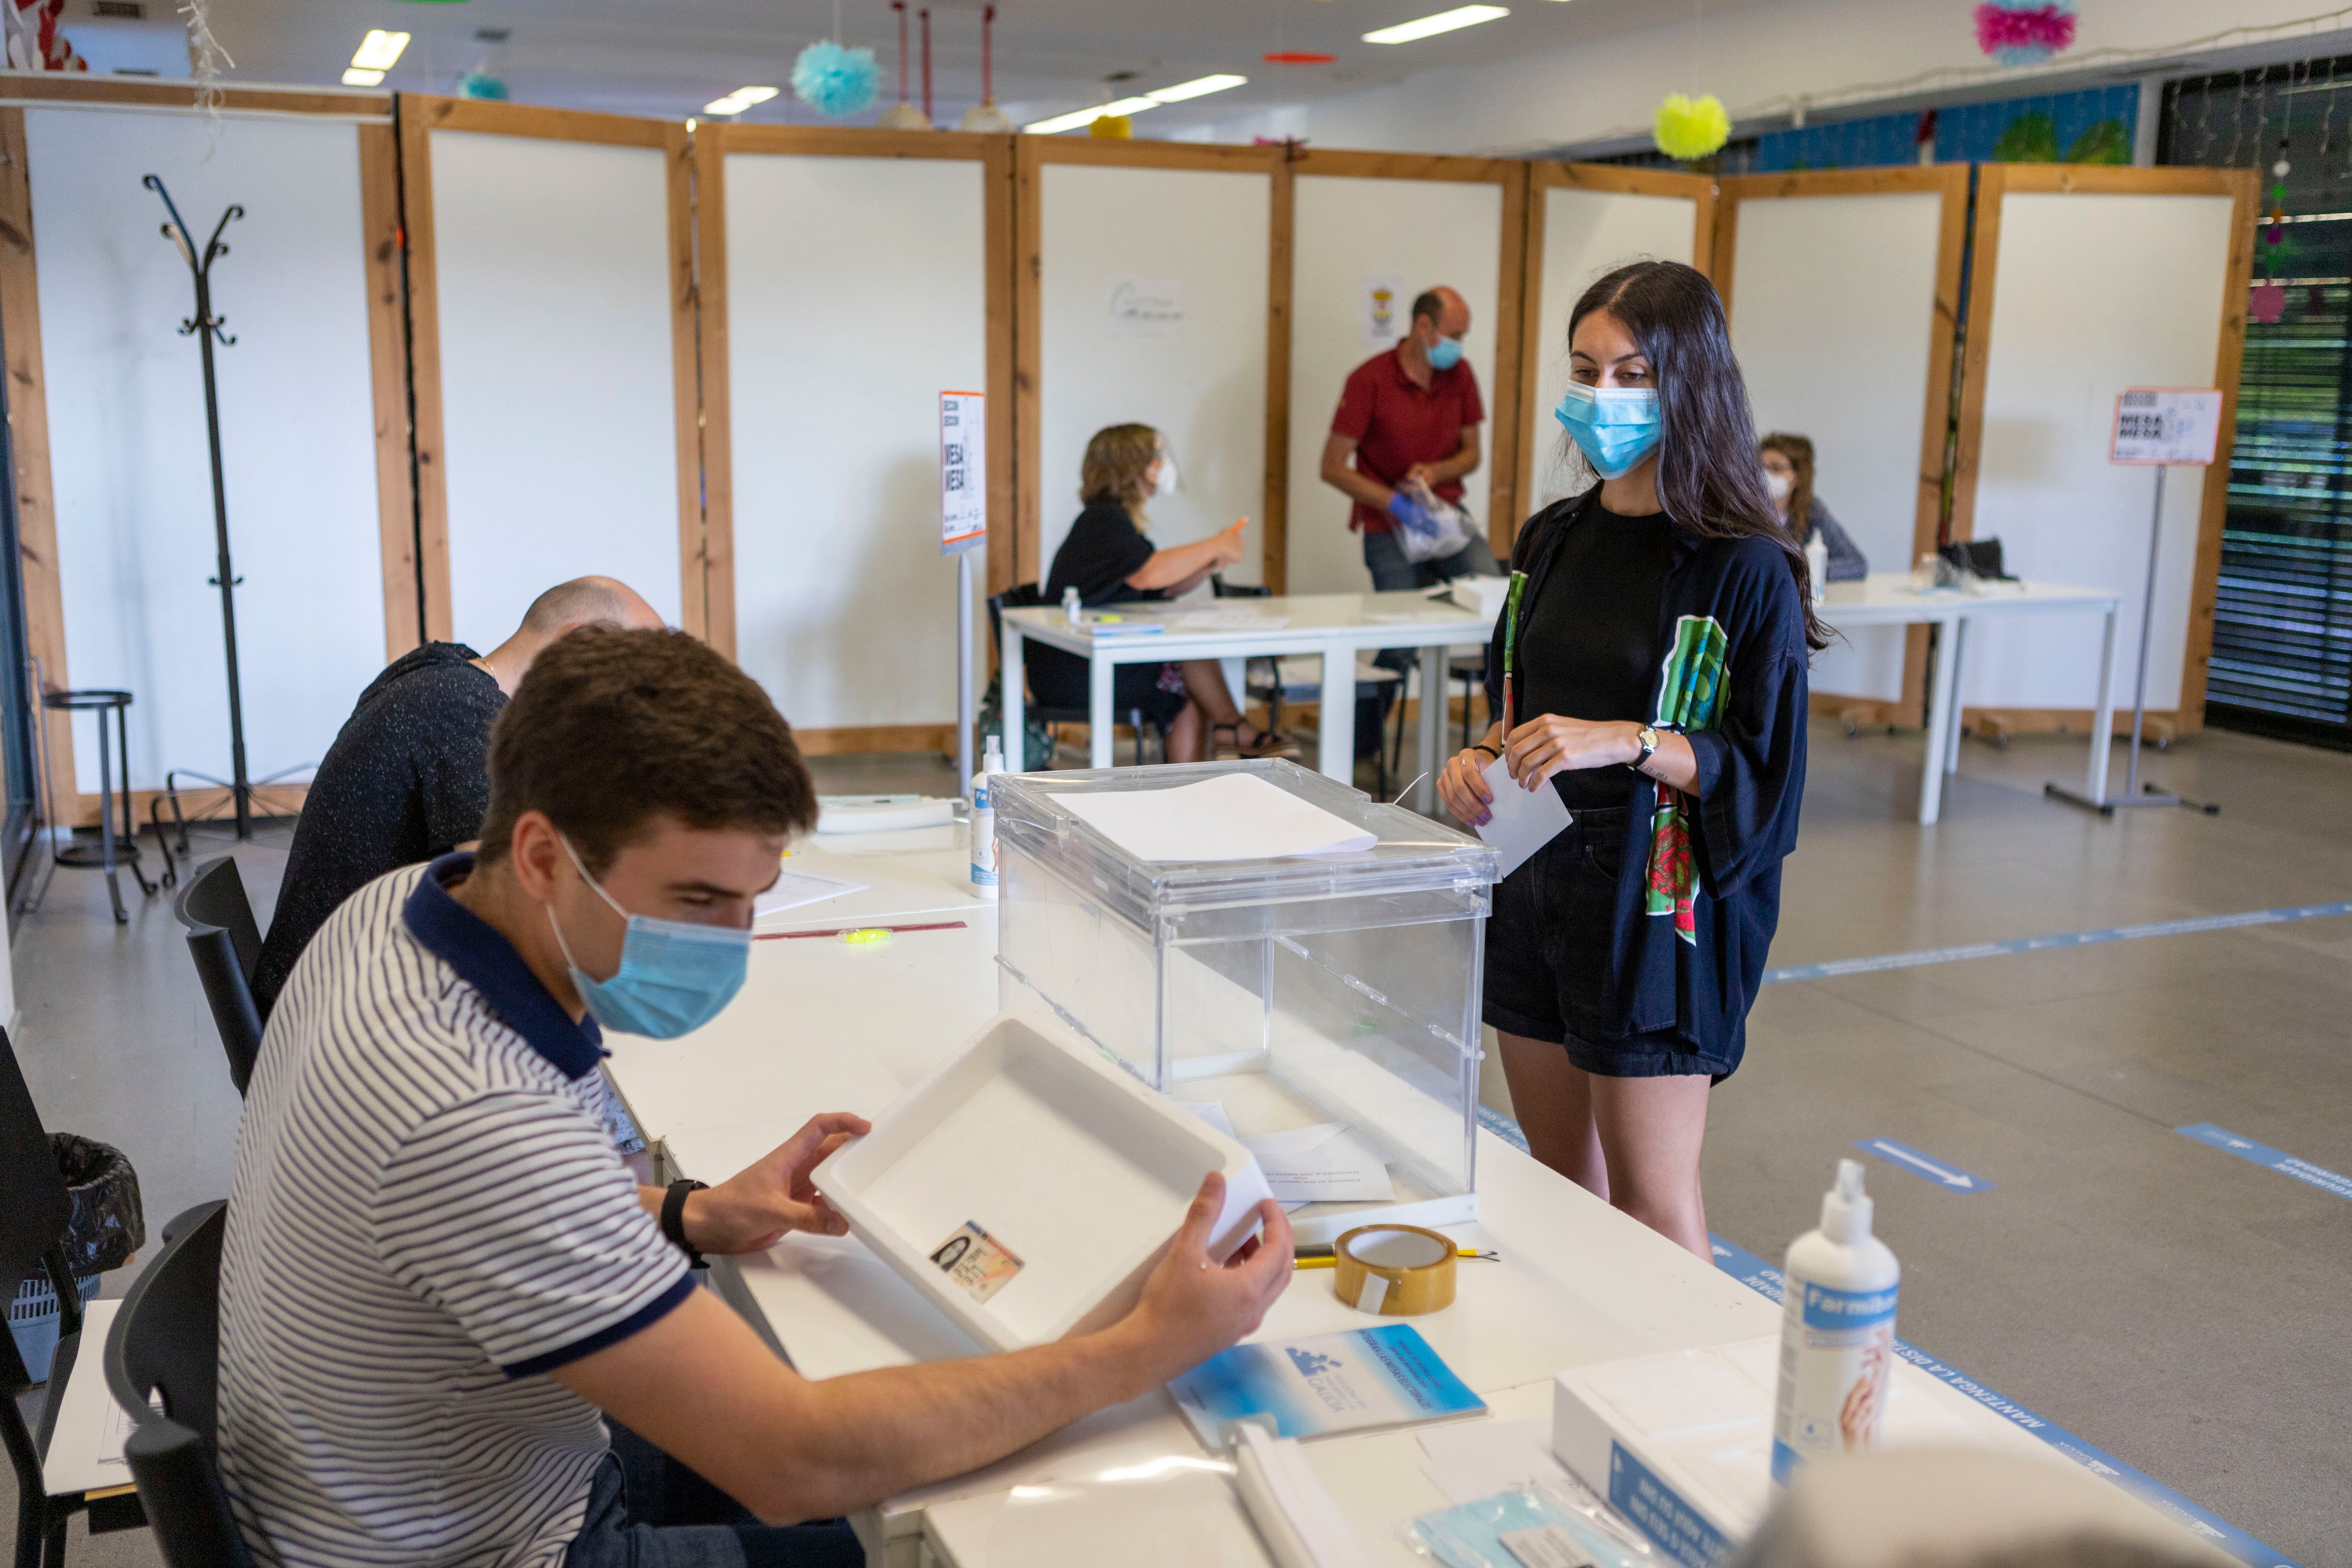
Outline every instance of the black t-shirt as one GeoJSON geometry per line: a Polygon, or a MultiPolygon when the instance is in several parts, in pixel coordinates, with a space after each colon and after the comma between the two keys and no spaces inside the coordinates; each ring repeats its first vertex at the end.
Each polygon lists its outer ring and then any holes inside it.
{"type": "MultiPolygon", "coordinates": [[[[1671,558],[1670,521],[1663,512],[1637,519],[1617,516],[1596,503],[1582,520],[1570,526],[1538,600],[1521,605],[1522,624],[1517,655],[1514,722],[1547,713],[1596,721],[1649,720],[1658,673],[1657,633],[1664,580],[1671,558]]],[[[1630,768],[1616,766],[1559,773],[1553,781],[1570,810],[1627,805],[1632,781],[1630,768]]]]}
{"type": "Polygon", "coordinates": [[[252,980],[256,1000],[266,1015],[306,944],[343,900],[367,882],[400,867],[429,859],[478,836],[488,803],[487,754],[491,725],[507,702],[495,679],[471,661],[479,656],[464,645],[431,642],[403,656],[371,682],[319,766],[299,816],[275,910],[252,980]]]}
{"type": "Polygon", "coordinates": [[[1050,604],[1059,605],[1066,586],[1076,585],[1085,606],[1095,607],[1139,600],[1166,598],[1165,589],[1137,590],[1125,581],[1144,566],[1155,552],[1150,541],[1139,531],[1122,504],[1116,500],[1096,500],[1086,505],[1055,555],[1044,595],[1050,604]]]}

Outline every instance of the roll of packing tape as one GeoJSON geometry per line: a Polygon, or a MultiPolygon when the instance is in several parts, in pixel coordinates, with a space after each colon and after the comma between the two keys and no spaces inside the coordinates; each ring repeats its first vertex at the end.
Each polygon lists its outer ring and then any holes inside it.
{"type": "Polygon", "coordinates": [[[1402,1224],[1362,1226],[1341,1235],[1335,1245],[1335,1295],[1360,1311],[1384,1316],[1421,1316],[1447,1307],[1454,1301],[1456,1282],[1456,1243],[1440,1233],[1402,1224]]]}

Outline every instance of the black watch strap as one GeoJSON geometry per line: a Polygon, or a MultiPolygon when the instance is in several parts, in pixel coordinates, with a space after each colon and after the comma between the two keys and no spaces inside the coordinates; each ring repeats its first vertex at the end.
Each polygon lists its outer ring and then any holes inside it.
{"type": "Polygon", "coordinates": [[[659,1216],[659,1224],[662,1234],[688,1257],[690,1268],[703,1268],[706,1260],[688,1239],[684,1230],[683,1211],[687,1196],[694,1191],[707,1190],[707,1183],[688,1179],[673,1183],[667,1188],[659,1216]]]}

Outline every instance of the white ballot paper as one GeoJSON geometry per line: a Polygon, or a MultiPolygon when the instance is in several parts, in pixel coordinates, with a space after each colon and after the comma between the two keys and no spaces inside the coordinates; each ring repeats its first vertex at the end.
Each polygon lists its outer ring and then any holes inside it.
{"type": "Polygon", "coordinates": [[[1142,861],[1191,862],[1258,859],[1370,849],[1377,841],[1376,836],[1251,773],[1230,773],[1172,788],[1128,792],[1056,793],[1048,797],[1142,861]]]}
{"type": "Polygon", "coordinates": [[[1525,790],[1510,776],[1504,760],[1496,759],[1482,773],[1492,796],[1488,822],[1474,829],[1481,839],[1499,851],[1498,879],[1507,877],[1573,821],[1572,816],[1549,781],[1535,791],[1525,790]]]}
{"type": "Polygon", "coordinates": [[[1391,1201],[1396,1194],[1384,1162],[1340,1123],[1332,1122],[1239,1140],[1256,1159],[1276,1201],[1286,1205],[1320,1201],[1391,1201]]]}
{"type": "Polygon", "coordinates": [[[784,869],[773,886],[755,899],[754,918],[862,890],[866,885],[806,872],[784,869]]]}

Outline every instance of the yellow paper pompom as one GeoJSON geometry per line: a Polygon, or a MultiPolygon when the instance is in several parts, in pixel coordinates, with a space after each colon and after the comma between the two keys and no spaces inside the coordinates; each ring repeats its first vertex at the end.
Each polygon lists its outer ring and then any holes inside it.
{"type": "Polygon", "coordinates": [[[1681,93],[1667,95],[1655,113],[1654,134],[1657,149],[1675,159],[1687,161],[1706,157],[1719,150],[1727,141],[1731,127],[1730,118],[1718,99],[1711,93],[1694,100],[1681,93]]]}
{"type": "Polygon", "coordinates": [[[1102,139],[1131,139],[1131,121],[1125,115],[1099,115],[1089,123],[1088,132],[1089,137],[1102,139]]]}

